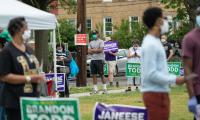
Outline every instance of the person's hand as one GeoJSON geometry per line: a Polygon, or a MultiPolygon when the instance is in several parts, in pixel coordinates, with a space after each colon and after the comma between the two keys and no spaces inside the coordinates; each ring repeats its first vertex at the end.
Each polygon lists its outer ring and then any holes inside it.
{"type": "Polygon", "coordinates": [[[112,55],[113,54],[112,51],[108,51],[110,52],[108,53],[112,55]]]}
{"type": "Polygon", "coordinates": [[[194,73],[192,73],[189,75],[184,77],[186,81],[187,80],[192,80],[198,77],[198,75],[194,73]]]}
{"type": "Polygon", "coordinates": [[[177,85],[181,85],[185,83],[187,80],[192,80],[198,77],[198,75],[193,73],[192,73],[189,75],[185,76],[177,77],[176,82],[177,85]]]}
{"type": "Polygon", "coordinates": [[[184,76],[181,76],[176,78],[176,83],[177,85],[181,85],[185,83],[185,81],[184,76]]]}
{"type": "Polygon", "coordinates": [[[45,74],[40,74],[38,75],[33,75],[29,76],[31,77],[31,82],[34,83],[39,83],[45,80],[45,74]]]}
{"type": "Polygon", "coordinates": [[[197,104],[198,104],[195,96],[194,96],[190,98],[188,102],[188,110],[193,113],[196,114],[197,112],[196,113],[196,108],[197,104]]]}

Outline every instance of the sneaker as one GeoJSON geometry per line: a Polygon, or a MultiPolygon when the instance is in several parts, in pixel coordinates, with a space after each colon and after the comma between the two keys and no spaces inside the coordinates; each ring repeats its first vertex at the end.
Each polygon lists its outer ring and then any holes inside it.
{"type": "Polygon", "coordinates": [[[132,87],[127,87],[129,88],[124,91],[127,92],[132,91],[131,88],[132,87]]]}
{"type": "Polygon", "coordinates": [[[103,94],[108,94],[108,92],[105,88],[102,93],[103,94]]]}
{"type": "Polygon", "coordinates": [[[93,95],[91,94],[98,94],[99,92],[95,90],[94,90],[89,94],[93,95]]]}
{"type": "Polygon", "coordinates": [[[119,87],[119,82],[116,82],[116,87],[119,87]]]}

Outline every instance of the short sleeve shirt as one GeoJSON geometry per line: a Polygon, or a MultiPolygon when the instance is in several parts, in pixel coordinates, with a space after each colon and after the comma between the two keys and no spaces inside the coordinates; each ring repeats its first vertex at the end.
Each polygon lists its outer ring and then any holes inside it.
{"type": "MultiPolygon", "coordinates": [[[[197,29],[197,28],[193,30],[187,34],[184,38],[182,45],[183,53],[182,52],[183,57],[187,57],[192,59],[193,63],[192,72],[196,73],[199,76],[200,76],[200,33],[200,29],[197,29]]],[[[193,83],[194,89],[196,95],[200,95],[200,77],[199,77],[192,81],[194,82],[193,83]]]]}
{"type": "MultiPolygon", "coordinates": [[[[11,43],[9,43],[0,53],[0,76],[4,76],[10,74],[10,73],[20,75],[25,75],[38,74],[39,63],[35,56],[29,50],[26,45],[26,50],[27,51],[23,52],[18,49],[11,43]]],[[[27,97],[34,97],[38,96],[37,89],[37,84],[32,84],[33,88],[33,92],[31,93],[24,93],[24,85],[26,84],[10,84],[5,82],[4,85],[4,87],[0,96],[1,101],[0,101],[3,106],[7,108],[13,108],[18,109],[20,108],[19,101],[20,97],[24,96],[27,97]]]]}
{"type": "MultiPolygon", "coordinates": [[[[93,40],[89,43],[88,48],[91,49],[95,49],[104,48],[104,41],[99,39],[97,40],[93,40]]],[[[90,54],[91,61],[92,60],[104,60],[105,58],[103,51],[102,53],[96,53],[90,54]]]]}

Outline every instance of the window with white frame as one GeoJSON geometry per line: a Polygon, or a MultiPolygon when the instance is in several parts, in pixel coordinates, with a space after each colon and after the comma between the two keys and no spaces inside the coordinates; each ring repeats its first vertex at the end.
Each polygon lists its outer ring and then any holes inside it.
{"type": "Polygon", "coordinates": [[[112,27],[112,18],[110,17],[105,17],[104,20],[104,35],[112,35],[113,32],[112,27]]]}
{"type": "Polygon", "coordinates": [[[103,2],[112,2],[112,0],[103,0],[103,2]]]}
{"type": "Polygon", "coordinates": [[[86,22],[86,27],[87,31],[91,31],[92,29],[92,19],[87,19],[86,22]]]}
{"type": "Polygon", "coordinates": [[[134,25],[139,22],[139,20],[138,16],[130,16],[129,18],[130,26],[130,30],[134,29],[134,25]]]}

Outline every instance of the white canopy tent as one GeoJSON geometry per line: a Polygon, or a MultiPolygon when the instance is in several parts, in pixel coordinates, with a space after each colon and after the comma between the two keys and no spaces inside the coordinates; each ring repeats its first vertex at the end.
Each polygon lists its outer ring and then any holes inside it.
{"type": "Polygon", "coordinates": [[[32,30],[53,30],[53,38],[51,42],[53,43],[53,47],[54,63],[54,72],[56,73],[56,36],[55,31],[57,24],[57,20],[55,15],[38,9],[31,6],[23,3],[19,1],[15,0],[0,0],[0,27],[5,28],[7,27],[10,20],[11,19],[15,17],[24,16],[28,24],[28,28],[32,30]]]}

